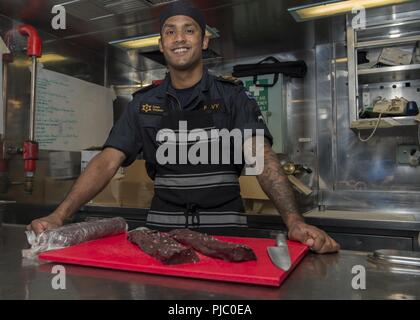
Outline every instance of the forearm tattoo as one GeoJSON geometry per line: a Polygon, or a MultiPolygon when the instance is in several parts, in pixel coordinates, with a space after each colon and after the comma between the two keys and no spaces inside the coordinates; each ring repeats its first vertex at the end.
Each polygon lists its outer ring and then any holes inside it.
{"type": "Polygon", "coordinates": [[[284,173],[278,157],[272,149],[270,143],[265,139],[264,146],[264,167],[263,171],[257,178],[263,190],[274,204],[282,217],[283,220],[288,226],[292,219],[304,220],[298,211],[297,205],[292,187],[287,177],[284,173]]]}

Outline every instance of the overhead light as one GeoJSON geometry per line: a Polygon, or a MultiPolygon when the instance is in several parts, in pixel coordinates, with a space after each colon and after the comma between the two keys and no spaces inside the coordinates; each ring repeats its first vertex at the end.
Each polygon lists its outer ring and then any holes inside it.
{"type": "Polygon", "coordinates": [[[390,30],[389,35],[390,38],[397,38],[401,37],[401,31],[398,29],[393,29],[395,30],[390,30]]]}
{"type": "Polygon", "coordinates": [[[66,60],[68,60],[68,58],[64,56],[57,54],[46,54],[42,56],[37,60],[42,63],[54,62],[58,62],[66,60]]]}
{"type": "MultiPolygon", "coordinates": [[[[156,49],[158,46],[160,34],[153,34],[151,35],[138,37],[127,39],[112,41],[108,44],[114,45],[121,48],[126,50],[139,49],[156,49]]],[[[210,39],[219,37],[218,31],[214,28],[206,26],[206,34],[210,39]]]]}
{"type": "Polygon", "coordinates": [[[401,37],[401,33],[393,33],[388,36],[391,38],[397,38],[401,37]]]}
{"type": "Polygon", "coordinates": [[[120,40],[109,42],[109,44],[115,45],[124,49],[128,49],[129,50],[133,49],[137,49],[153,47],[157,47],[160,36],[159,34],[155,34],[155,35],[146,36],[123,40],[120,40]]]}
{"type": "MultiPolygon", "coordinates": [[[[36,60],[40,63],[60,62],[63,61],[68,60],[68,58],[64,56],[57,54],[46,54],[44,55],[43,55],[39,58],[36,60]]],[[[26,67],[31,65],[31,61],[32,60],[19,58],[13,61],[13,65],[19,67],[26,67]]]]}
{"type": "Polygon", "coordinates": [[[319,3],[290,8],[288,10],[292,15],[297,22],[312,20],[319,18],[324,18],[330,16],[351,12],[353,8],[357,8],[362,7],[366,9],[383,6],[400,4],[410,2],[414,0],[349,0],[345,1],[341,0],[333,0],[319,3]]]}

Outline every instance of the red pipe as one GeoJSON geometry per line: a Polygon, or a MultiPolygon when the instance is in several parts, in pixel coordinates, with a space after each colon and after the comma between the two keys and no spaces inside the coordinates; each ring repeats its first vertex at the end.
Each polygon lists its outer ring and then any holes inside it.
{"type": "Polygon", "coordinates": [[[42,55],[42,41],[37,31],[33,26],[24,24],[18,26],[18,31],[23,35],[28,37],[27,46],[27,55],[30,57],[34,56],[39,57],[43,56],[42,55]]]}
{"type": "Polygon", "coordinates": [[[27,173],[34,173],[36,170],[36,161],[38,158],[38,143],[33,141],[25,141],[23,145],[23,152],[24,168],[24,172],[27,173]]]}

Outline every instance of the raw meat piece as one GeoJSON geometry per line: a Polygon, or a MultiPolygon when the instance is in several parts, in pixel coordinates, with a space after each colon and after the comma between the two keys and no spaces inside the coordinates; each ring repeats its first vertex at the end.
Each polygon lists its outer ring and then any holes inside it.
{"type": "Polygon", "coordinates": [[[171,238],[168,234],[155,231],[145,228],[141,228],[143,229],[130,231],[128,235],[128,239],[139,246],[141,250],[160,261],[164,264],[169,265],[198,262],[199,260],[198,256],[192,248],[183,245],[171,238]]]}
{"type": "Polygon", "coordinates": [[[181,244],[190,246],[195,250],[205,255],[213,258],[217,258],[232,262],[240,262],[254,260],[258,260],[252,249],[247,246],[228,242],[220,241],[209,235],[189,230],[190,229],[176,229],[169,232],[170,236],[181,244]]]}

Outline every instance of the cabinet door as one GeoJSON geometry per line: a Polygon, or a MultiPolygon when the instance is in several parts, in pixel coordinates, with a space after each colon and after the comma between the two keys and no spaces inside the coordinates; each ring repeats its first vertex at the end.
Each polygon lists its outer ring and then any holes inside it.
{"type": "Polygon", "coordinates": [[[384,249],[406,250],[410,251],[413,250],[413,238],[403,237],[381,236],[375,235],[357,234],[353,234],[337,233],[329,232],[328,234],[340,244],[342,249],[347,250],[366,251],[370,252],[375,250],[384,249]]]}

